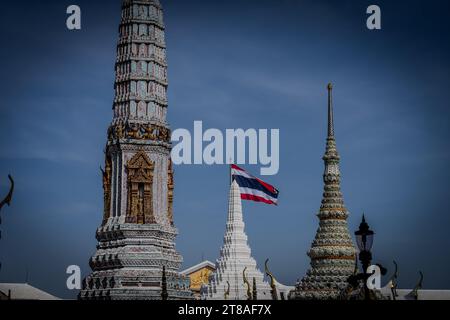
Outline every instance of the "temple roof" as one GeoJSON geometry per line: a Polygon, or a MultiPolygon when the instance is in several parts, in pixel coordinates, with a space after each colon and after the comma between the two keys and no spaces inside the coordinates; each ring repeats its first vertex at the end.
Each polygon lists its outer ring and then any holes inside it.
{"type": "Polygon", "coordinates": [[[0,292],[4,294],[4,295],[8,297],[10,296],[11,300],[61,300],[61,299],[32,286],[28,284],[10,283],[0,283],[0,292]]]}
{"type": "Polygon", "coordinates": [[[213,270],[215,270],[215,264],[207,260],[180,272],[180,274],[184,275],[188,275],[205,268],[209,268],[213,270]]]}

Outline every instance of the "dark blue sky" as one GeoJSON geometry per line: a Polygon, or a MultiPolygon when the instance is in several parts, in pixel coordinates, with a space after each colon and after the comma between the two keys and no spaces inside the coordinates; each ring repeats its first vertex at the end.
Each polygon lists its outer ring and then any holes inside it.
{"type": "MultiPolygon", "coordinates": [[[[425,288],[450,288],[450,277],[447,266],[450,262],[448,163],[450,159],[448,144],[450,115],[448,92],[450,82],[449,1],[362,1],[230,0],[224,1],[164,0],[169,65],[169,118],[172,128],[192,128],[194,120],[203,120],[204,128],[280,128],[280,173],[266,179],[280,190],[280,205],[276,207],[244,202],[244,216],[253,254],[260,264],[267,258],[271,258],[271,267],[281,282],[292,284],[305,273],[309,263],[306,253],[315,234],[318,222],[315,215],[320,207],[326,127],[326,84],[331,81],[335,84],[336,136],[342,159],[342,186],[346,203],[351,213],[349,225],[352,232],[358,227],[363,210],[376,234],[373,251],[375,259],[391,269],[394,258],[400,265],[400,286],[410,288],[416,284],[419,269],[425,273],[425,288]],[[383,30],[374,32],[365,28],[367,6],[375,3],[381,6],[383,30]]],[[[10,171],[16,179],[17,186],[13,206],[3,210],[3,237],[0,241],[1,282],[23,282],[28,268],[30,283],[61,297],[75,297],[76,293],[65,290],[66,266],[73,264],[81,265],[84,277],[89,271],[88,260],[95,250],[95,231],[102,218],[102,185],[98,167],[102,164],[106,133],[112,114],[115,50],[120,12],[120,1],[25,1],[4,3],[0,15],[0,71],[0,192],[7,193],[7,175],[10,171]],[[65,29],[66,7],[74,3],[82,6],[82,31],[72,32],[65,29]]],[[[178,166],[176,170],[175,219],[180,232],[176,245],[185,258],[185,267],[198,263],[203,256],[213,261],[218,257],[225,227],[228,187],[228,169],[224,166],[178,166]]],[[[256,174],[260,167],[246,166],[256,174]]]]}

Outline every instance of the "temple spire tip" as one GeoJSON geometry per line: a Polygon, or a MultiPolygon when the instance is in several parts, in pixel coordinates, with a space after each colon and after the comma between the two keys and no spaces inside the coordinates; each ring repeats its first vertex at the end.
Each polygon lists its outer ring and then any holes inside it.
{"type": "Polygon", "coordinates": [[[334,137],[334,117],[332,99],[332,93],[333,87],[332,83],[330,83],[327,85],[328,93],[328,137],[334,137]]]}

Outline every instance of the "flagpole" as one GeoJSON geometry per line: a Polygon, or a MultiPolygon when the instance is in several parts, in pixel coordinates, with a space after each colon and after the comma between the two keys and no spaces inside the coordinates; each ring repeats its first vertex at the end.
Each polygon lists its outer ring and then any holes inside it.
{"type": "Polygon", "coordinates": [[[230,157],[229,172],[230,182],[230,186],[231,186],[233,182],[232,171],[232,162],[233,162],[231,158],[230,157]]]}
{"type": "Polygon", "coordinates": [[[231,158],[230,161],[230,169],[229,167],[230,173],[230,187],[233,183],[233,172],[231,166],[232,162],[231,164],[231,158]]]}

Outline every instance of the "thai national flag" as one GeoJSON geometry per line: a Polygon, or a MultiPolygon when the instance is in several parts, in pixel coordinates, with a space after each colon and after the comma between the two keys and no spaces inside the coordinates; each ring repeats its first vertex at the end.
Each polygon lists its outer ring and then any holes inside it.
{"type": "Polygon", "coordinates": [[[241,199],[245,200],[249,200],[269,204],[277,205],[279,192],[278,190],[269,184],[251,175],[241,168],[235,165],[231,165],[231,173],[233,178],[237,183],[240,187],[241,199]]]}

